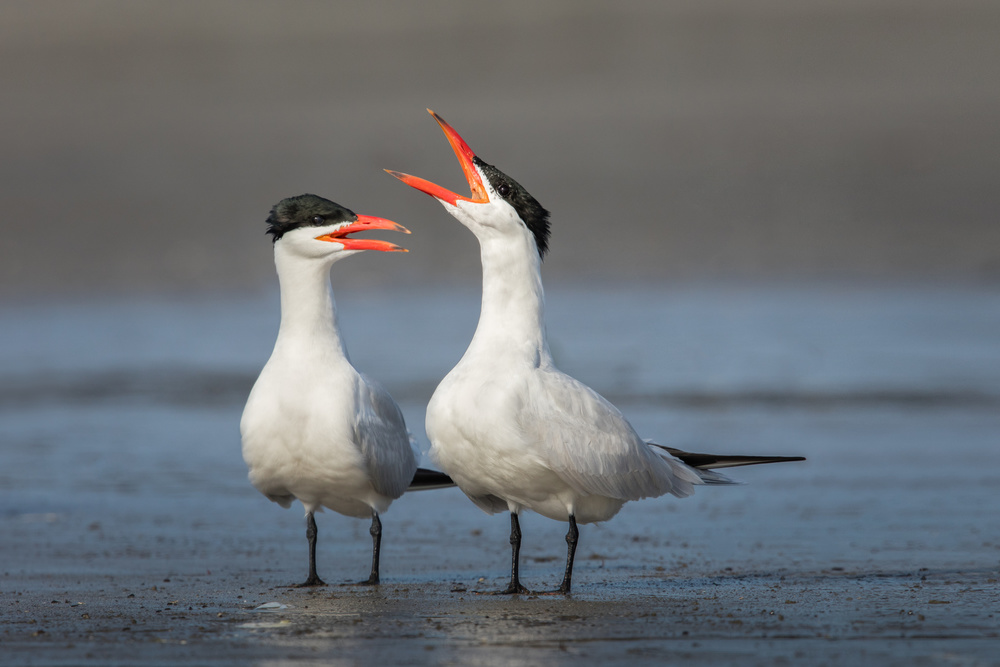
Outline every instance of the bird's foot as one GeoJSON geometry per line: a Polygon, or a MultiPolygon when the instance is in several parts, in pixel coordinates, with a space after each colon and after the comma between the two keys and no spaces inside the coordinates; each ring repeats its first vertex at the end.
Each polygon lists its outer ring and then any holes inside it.
{"type": "Polygon", "coordinates": [[[378,577],[373,576],[369,578],[369,579],[357,582],[347,582],[340,585],[344,586],[377,586],[381,583],[378,577]]]}
{"type": "Polygon", "coordinates": [[[326,583],[319,578],[318,576],[312,575],[304,582],[300,584],[293,584],[286,587],[291,588],[306,588],[313,587],[326,586],[326,583]]]}
{"type": "Polygon", "coordinates": [[[498,591],[476,591],[475,594],[488,595],[531,595],[536,594],[519,583],[517,584],[511,584],[505,589],[498,591]]]}
{"type": "Polygon", "coordinates": [[[560,595],[569,596],[570,594],[570,586],[564,582],[559,588],[554,590],[548,591],[541,591],[536,593],[537,595],[552,596],[560,595]]]}

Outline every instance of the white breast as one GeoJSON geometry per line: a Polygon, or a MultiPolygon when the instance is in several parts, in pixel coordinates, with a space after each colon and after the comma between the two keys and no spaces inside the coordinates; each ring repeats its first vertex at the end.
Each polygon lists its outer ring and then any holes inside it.
{"type": "Polygon", "coordinates": [[[355,371],[346,359],[296,358],[276,350],[253,388],[242,418],[243,452],[252,484],[269,498],[286,506],[294,499],[299,499],[308,510],[324,506],[349,516],[368,517],[372,509],[382,512],[402,493],[412,476],[416,463],[401,416],[387,419],[371,398],[385,392],[379,387],[373,392],[366,379],[355,371]],[[374,447],[364,448],[365,436],[375,439],[374,447]]]}
{"type": "Polygon", "coordinates": [[[666,494],[687,496],[700,481],[695,473],[658,455],[643,442],[617,409],[590,389],[547,363],[537,366],[496,357],[468,354],[440,385],[427,410],[427,431],[432,444],[431,454],[471,499],[488,512],[527,508],[554,519],[565,520],[573,513],[580,523],[608,520],[629,500],[666,494]]]}

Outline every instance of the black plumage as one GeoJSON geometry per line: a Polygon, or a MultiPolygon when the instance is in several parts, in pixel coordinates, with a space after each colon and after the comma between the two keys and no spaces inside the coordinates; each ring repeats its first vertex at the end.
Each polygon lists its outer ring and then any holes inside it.
{"type": "Polygon", "coordinates": [[[495,167],[478,157],[473,157],[473,163],[480,168],[495,191],[516,210],[519,216],[529,230],[533,234],[540,257],[544,258],[547,249],[550,232],[549,212],[522,186],[518,182],[495,167]]]}
{"type": "Polygon", "coordinates": [[[309,193],[281,200],[272,209],[266,221],[268,225],[266,233],[271,235],[273,243],[280,239],[285,233],[301,227],[334,225],[343,222],[354,222],[359,218],[354,212],[332,201],[309,193]]]}

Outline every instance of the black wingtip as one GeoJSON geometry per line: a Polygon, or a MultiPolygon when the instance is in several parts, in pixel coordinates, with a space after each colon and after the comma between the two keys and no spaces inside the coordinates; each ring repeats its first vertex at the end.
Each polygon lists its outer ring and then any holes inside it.
{"type": "Polygon", "coordinates": [[[717,469],[722,468],[801,461],[806,461],[805,457],[799,456],[756,456],[708,454],[688,452],[671,447],[650,443],[652,445],[664,450],[687,465],[697,469],[717,469]]]}
{"type": "Polygon", "coordinates": [[[412,491],[448,488],[456,486],[453,480],[447,474],[434,470],[422,468],[418,468],[407,490],[412,491]]]}

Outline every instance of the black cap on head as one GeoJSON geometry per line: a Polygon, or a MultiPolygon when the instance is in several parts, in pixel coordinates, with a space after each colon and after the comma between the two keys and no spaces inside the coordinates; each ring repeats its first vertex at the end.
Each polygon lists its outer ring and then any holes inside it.
{"type": "Polygon", "coordinates": [[[550,233],[549,212],[516,181],[492,165],[485,162],[478,157],[473,157],[473,163],[481,169],[495,191],[516,210],[520,218],[532,233],[540,256],[544,258],[550,233]]]}
{"type": "Polygon", "coordinates": [[[358,216],[352,211],[332,201],[313,194],[303,194],[298,196],[283,199],[273,207],[267,220],[268,228],[266,233],[272,235],[272,242],[279,240],[285,233],[300,227],[319,227],[357,220],[358,216]]]}

